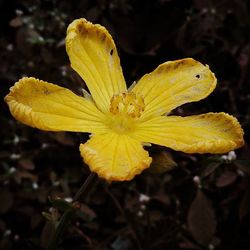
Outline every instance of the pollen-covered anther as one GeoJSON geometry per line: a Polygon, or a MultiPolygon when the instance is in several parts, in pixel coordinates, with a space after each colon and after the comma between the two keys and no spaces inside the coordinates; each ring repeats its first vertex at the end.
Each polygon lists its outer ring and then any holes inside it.
{"type": "Polygon", "coordinates": [[[110,103],[110,112],[115,115],[121,114],[136,118],[140,117],[142,113],[144,110],[145,106],[144,102],[143,97],[132,92],[122,92],[124,93],[117,94],[112,97],[110,103]]]}

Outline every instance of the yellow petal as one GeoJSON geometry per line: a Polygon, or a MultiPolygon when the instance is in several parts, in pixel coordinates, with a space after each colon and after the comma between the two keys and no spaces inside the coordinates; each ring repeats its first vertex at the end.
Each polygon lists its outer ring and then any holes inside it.
{"type": "Polygon", "coordinates": [[[216,79],[213,73],[210,71],[208,66],[205,66],[199,62],[187,57],[186,59],[171,61],[161,64],[152,72],[143,76],[131,91],[138,93],[144,97],[145,107],[145,111],[142,117],[147,117],[164,114],[183,104],[200,100],[208,96],[214,89],[216,85],[216,79]]]}
{"type": "Polygon", "coordinates": [[[102,133],[106,129],[102,122],[104,116],[91,101],[87,100],[82,97],[78,96],[69,90],[65,88],[33,78],[24,77],[20,80],[10,89],[10,93],[5,98],[5,100],[9,106],[10,112],[16,119],[25,124],[34,127],[44,130],[57,131],[73,131],[97,133],[102,133]]]}
{"type": "Polygon", "coordinates": [[[85,163],[89,165],[91,171],[95,172],[101,177],[109,181],[120,181],[131,180],[135,175],[139,174],[150,165],[152,159],[148,156],[148,152],[144,150],[141,144],[137,141],[125,135],[112,133],[108,133],[101,135],[95,135],[86,143],[80,145],[81,154],[84,159],[85,163]]]}
{"type": "Polygon", "coordinates": [[[66,41],[66,48],[72,67],[83,79],[86,83],[98,107],[104,111],[108,111],[111,97],[115,94],[117,94],[126,90],[126,85],[120,64],[120,60],[117,51],[116,47],[112,38],[108,31],[102,26],[97,24],[95,25],[82,18],[74,21],[68,26],[66,41]]]}
{"type": "Polygon", "coordinates": [[[138,125],[136,132],[133,137],[138,140],[157,144],[171,148],[178,151],[182,151],[188,153],[224,153],[240,147],[244,144],[243,135],[243,131],[237,119],[225,113],[206,113],[208,114],[189,116],[190,117],[167,116],[156,117],[138,125]]]}

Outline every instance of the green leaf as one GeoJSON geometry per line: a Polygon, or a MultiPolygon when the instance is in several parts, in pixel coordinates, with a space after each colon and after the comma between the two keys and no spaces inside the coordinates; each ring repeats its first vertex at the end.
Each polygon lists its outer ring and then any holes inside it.
{"type": "Polygon", "coordinates": [[[49,201],[52,203],[53,207],[54,207],[63,212],[64,212],[70,209],[75,209],[75,207],[71,204],[73,203],[70,203],[60,198],[53,198],[49,197],[49,201]]]}

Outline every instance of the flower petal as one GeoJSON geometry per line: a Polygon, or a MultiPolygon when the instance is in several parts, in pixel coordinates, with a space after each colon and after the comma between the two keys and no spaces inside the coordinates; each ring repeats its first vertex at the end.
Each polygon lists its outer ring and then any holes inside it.
{"type": "Polygon", "coordinates": [[[68,26],[66,41],[66,48],[72,67],[83,79],[86,83],[98,107],[104,111],[109,109],[110,100],[112,96],[126,90],[126,85],[120,64],[120,60],[117,51],[116,47],[112,38],[108,31],[102,26],[97,24],[95,25],[82,18],[74,21],[68,26]]]}
{"type": "Polygon", "coordinates": [[[186,59],[171,61],[161,64],[152,72],[143,76],[131,91],[138,93],[144,97],[145,105],[145,110],[143,117],[147,117],[164,114],[183,104],[200,100],[208,96],[214,89],[216,85],[216,79],[213,73],[210,71],[208,66],[205,66],[199,62],[187,57],[186,59]]]}
{"type": "Polygon", "coordinates": [[[182,151],[188,153],[224,153],[240,147],[244,144],[243,135],[243,131],[237,119],[225,113],[206,113],[208,114],[189,116],[190,117],[167,116],[156,117],[139,125],[133,137],[138,140],[157,144],[171,148],[178,151],[182,151]]]}
{"type": "Polygon", "coordinates": [[[65,88],[33,78],[24,77],[20,80],[10,89],[10,93],[5,98],[5,100],[9,106],[11,114],[18,120],[24,124],[44,130],[57,131],[73,131],[97,133],[103,133],[106,129],[102,122],[104,118],[104,114],[96,108],[96,106],[90,101],[82,97],[78,96],[69,90],[65,88]]]}
{"type": "Polygon", "coordinates": [[[108,133],[101,135],[95,135],[86,143],[80,145],[81,154],[84,159],[85,163],[89,165],[91,171],[95,172],[101,177],[109,181],[120,181],[131,180],[135,175],[139,174],[150,165],[152,159],[148,156],[148,152],[144,150],[141,144],[137,141],[125,135],[113,133],[108,133]]]}

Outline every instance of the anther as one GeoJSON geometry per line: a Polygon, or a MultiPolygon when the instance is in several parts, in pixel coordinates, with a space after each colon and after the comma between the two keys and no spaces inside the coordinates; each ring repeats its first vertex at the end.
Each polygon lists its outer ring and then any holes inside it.
{"type": "Polygon", "coordinates": [[[125,92],[115,95],[111,98],[110,107],[110,112],[114,114],[115,115],[119,114],[129,116],[135,118],[137,118],[141,116],[141,114],[144,110],[145,104],[144,106],[144,101],[142,97],[132,92],[125,92]]]}

